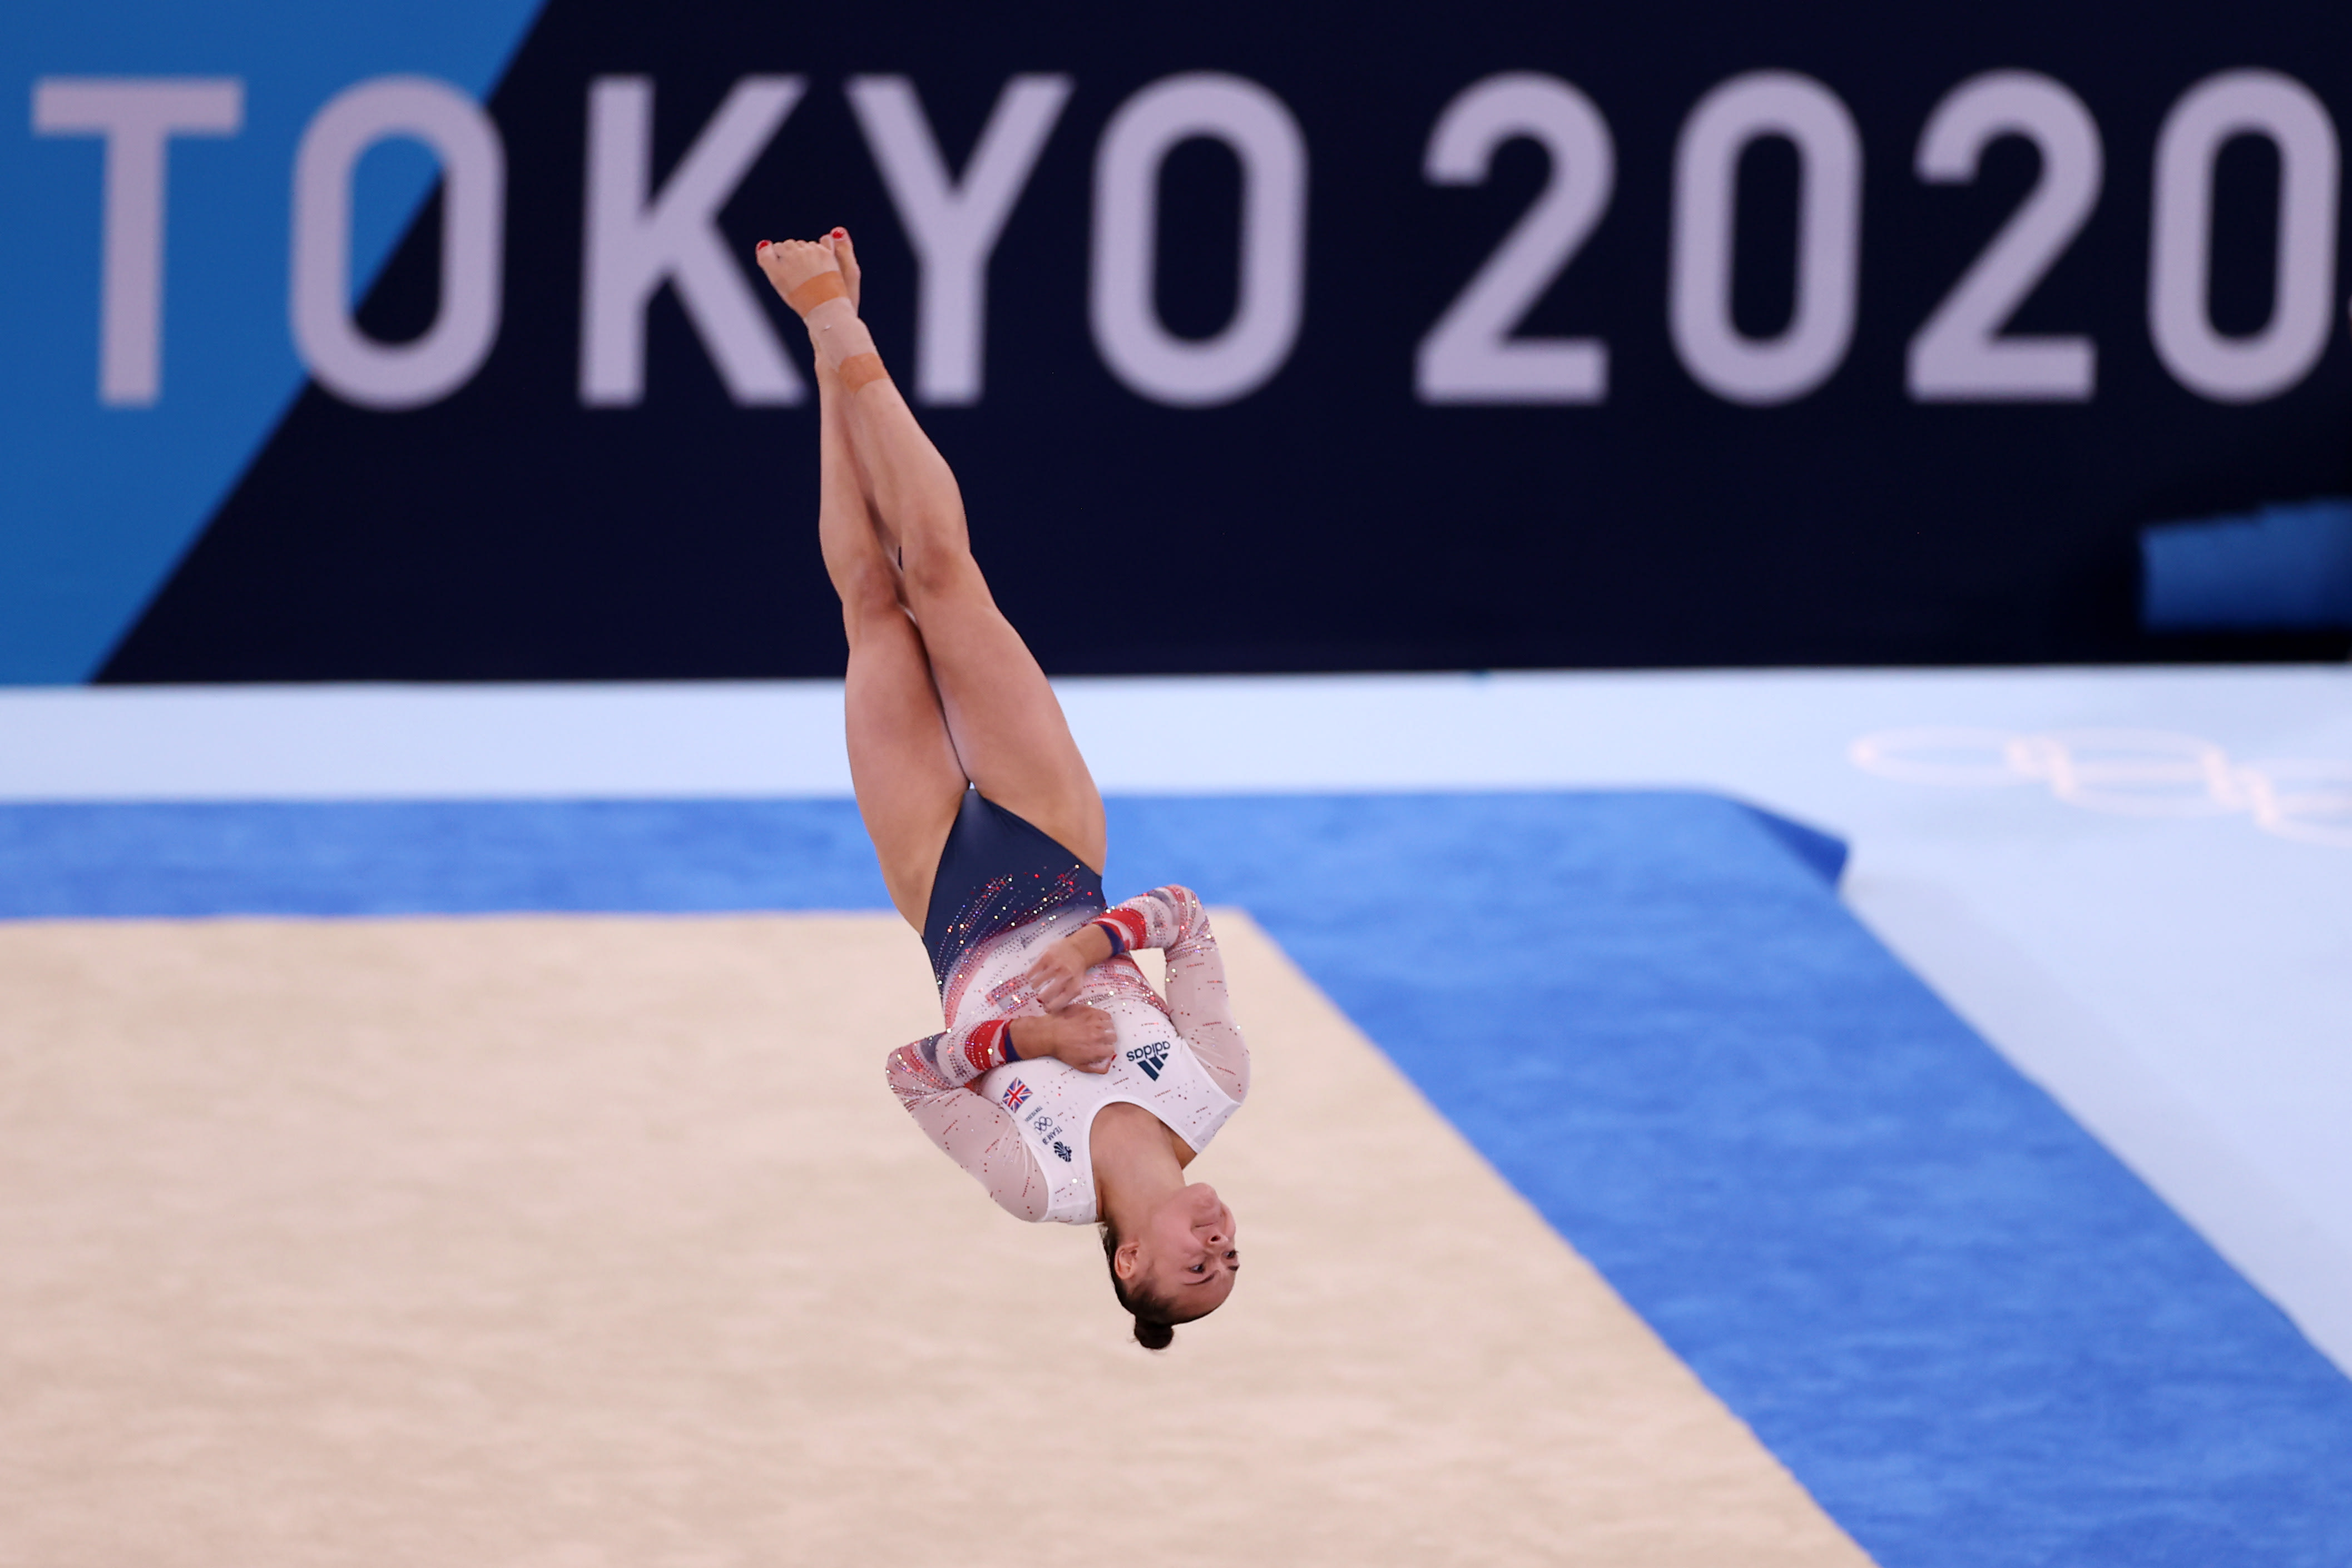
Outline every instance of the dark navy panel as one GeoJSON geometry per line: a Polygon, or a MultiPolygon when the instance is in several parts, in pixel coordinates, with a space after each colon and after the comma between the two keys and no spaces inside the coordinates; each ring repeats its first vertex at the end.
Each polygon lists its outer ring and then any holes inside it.
{"type": "MultiPolygon", "coordinates": [[[[2099,1145],[1962,1024],[1837,903],[1817,846],[1734,801],[1681,792],[1110,801],[1113,893],[1177,879],[1253,915],[1887,1568],[2341,1568],[2352,1552],[2352,1385],[2099,1145]]],[[[17,915],[881,907],[883,895],[853,810],[846,802],[0,807],[7,911],[17,915]]],[[[1280,1039],[1258,1039],[1263,1071],[1282,1071],[1280,1039]]]]}
{"type": "Polygon", "coordinates": [[[1105,908],[1100,877],[1070,850],[1014,812],[967,788],[938,860],[921,934],[936,981],[944,997],[950,973],[971,946],[1075,902],[1092,914],[1105,908]]]}
{"type": "MultiPolygon", "coordinates": [[[[109,681],[830,676],[843,664],[837,621],[814,547],[814,412],[737,407],[672,292],[651,303],[644,403],[589,409],[579,395],[585,105],[596,75],[640,72],[655,80],[654,177],[665,177],[742,74],[799,73],[809,91],[719,216],[746,278],[757,240],[850,226],[868,264],[869,313],[885,356],[911,381],[917,261],[842,90],[853,72],[910,76],[950,166],[961,169],[1004,83],[1017,72],[1067,72],[1075,84],[988,273],[985,392],[976,406],[919,411],[959,474],[998,597],[1054,673],[2090,660],[2345,653],[2342,632],[2152,632],[2137,614],[2139,527],[2352,488],[2352,362],[2336,282],[2325,350],[2307,380],[2252,404],[2208,401],[2163,368],[2147,325],[2153,149],[2167,111],[2200,78],[2244,66],[2291,72],[2352,126],[2352,10],[2340,5],[1490,5],[1451,13],[1360,0],[1110,7],[1057,0],[1010,8],[902,0],[821,8],[551,0],[490,102],[511,170],[502,331],[484,369],[446,402],[391,413],[308,391],[103,672],[109,681]],[[1118,106],[1161,77],[1206,68],[1262,83],[1295,115],[1308,151],[1304,313],[1297,342],[1265,387],[1221,408],[1162,407],[1113,376],[1088,329],[1094,154],[1118,106]],[[1740,406],[1706,390],[1678,361],[1666,325],[1675,144],[1691,109],[1719,82],[1766,68],[1811,75],[1850,109],[1864,147],[1857,323],[1850,351],[1820,388],[1777,407],[1740,406]],[[1615,192],[1586,243],[1517,328],[1521,337],[1605,337],[1611,387],[1602,406],[1432,407],[1414,396],[1416,348],[1546,188],[1547,155],[1525,138],[1500,147],[1485,184],[1433,186],[1422,173],[1433,123],[1462,89],[1505,70],[1553,73],[1589,95],[1616,146],[1615,192]],[[2097,207],[2008,324],[2018,334],[2084,334],[2097,345],[2097,396],[2087,404],[1917,403],[1905,391],[1907,346],[2041,179],[2039,155],[2014,136],[1990,145],[1974,184],[1924,184],[1913,172],[1923,124],[1953,87],[1994,68],[2032,68],[2071,86],[2098,123],[2106,175],[2097,207]]],[[[1172,333],[1209,336],[1233,311],[1239,165],[1199,141],[1175,150],[1160,183],[1158,308],[1172,333]]],[[[2257,332],[2272,306],[2278,159],[2243,137],[2218,155],[2210,297],[2219,331],[2257,332]]],[[[1795,277],[1797,158],[1769,138],[1741,162],[1732,317],[1755,338],[1788,325],[1795,277]]],[[[360,313],[387,340],[421,331],[437,303],[438,203],[416,222],[360,313]]],[[[763,294],[780,341],[797,357],[798,324],[763,294]]]]}

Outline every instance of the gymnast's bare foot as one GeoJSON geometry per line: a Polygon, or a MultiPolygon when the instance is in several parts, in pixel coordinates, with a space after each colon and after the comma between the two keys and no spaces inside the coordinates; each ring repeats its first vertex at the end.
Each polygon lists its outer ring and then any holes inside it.
{"type": "Polygon", "coordinates": [[[867,329],[858,317],[851,282],[859,273],[845,231],[837,229],[820,241],[761,242],[756,250],[760,265],[776,290],[802,318],[821,368],[841,377],[844,391],[852,393],[889,378],[867,329]]]}
{"type": "Polygon", "coordinates": [[[755,253],[761,267],[781,297],[805,319],[815,308],[831,299],[849,298],[847,285],[830,243],[789,240],[782,242],[761,242],[755,253]]]}

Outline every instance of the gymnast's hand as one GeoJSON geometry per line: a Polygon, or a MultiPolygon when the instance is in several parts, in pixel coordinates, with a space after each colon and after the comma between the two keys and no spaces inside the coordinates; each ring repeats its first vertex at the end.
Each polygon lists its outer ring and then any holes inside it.
{"type": "Polygon", "coordinates": [[[1108,1014],[1081,1004],[1045,1016],[1022,1016],[1012,1020],[1010,1030],[1013,1047],[1024,1060],[1052,1056],[1084,1072],[1107,1072],[1116,1054],[1116,1029],[1108,1014]]]}
{"type": "Polygon", "coordinates": [[[1088,968],[1109,958],[1110,937],[1097,925],[1089,925],[1049,946],[1032,965],[1024,977],[1028,987],[1049,1013],[1057,1013],[1076,1003],[1088,968]]]}

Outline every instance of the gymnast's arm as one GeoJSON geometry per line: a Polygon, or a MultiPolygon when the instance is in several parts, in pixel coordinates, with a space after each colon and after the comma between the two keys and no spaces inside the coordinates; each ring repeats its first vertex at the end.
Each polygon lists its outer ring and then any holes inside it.
{"type": "Polygon", "coordinates": [[[979,1076],[1005,1061],[1010,1020],[991,1018],[961,1030],[947,1031],[897,1049],[886,1060],[886,1076],[892,1092],[934,1144],[982,1185],[993,1201],[1018,1218],[1034,1221],[1045,1218],[1049,1197],[1048,1187],[1010,1114],[992,1099],[975,1092],[979,1076]]]}
{"type": "Polygon", "coordinates": [[[1045,1006],[1066,1005],[1066,996],[1075,996],[1086,968],[1143,946],[1163,949],[1166,962],[1165,994],[1174,1025],[1212,1076],[1237,1103],[1246,1098],[1251,1076],[1247,1047],[1233,1019],[1222,960],[1206,913],[1191,889],[1171,884],[1122,902],[1056,946],[1065,951],[1045,956],[1030,972],[1030,982],[1045,1006]]]}
{"type": "Polygon", "coordinates": [[[1115,1030],[1107,1014],[1081,1006],[1051,1017],[1034,1015],[988,1019],[898,1048],[886,1061],[886,1078],[893,1092],[939,1148],[981,1182],[999,1206],[1024,1220],[1043,1219],[1049,1198],[1045,1180],[1009,1112],[978,1091],[980,1077],[1004,1062],[1055,1057],[1082,1071],[1105,1072],[1115,1052],[1115,1030]]]}

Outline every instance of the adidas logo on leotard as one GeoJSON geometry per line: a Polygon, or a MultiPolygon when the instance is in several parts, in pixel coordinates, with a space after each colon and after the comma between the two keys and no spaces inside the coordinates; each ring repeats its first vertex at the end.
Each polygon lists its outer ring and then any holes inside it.
{"type": "Polygon", "coordinates": [[[1167,1063],[1170,1048],[1168,1042],[1163,1041],[1146,1044],[1126,1052],[1126,1059],[1136,1065],[1150,1079],[1156,1082],[1167,1063]]]}

